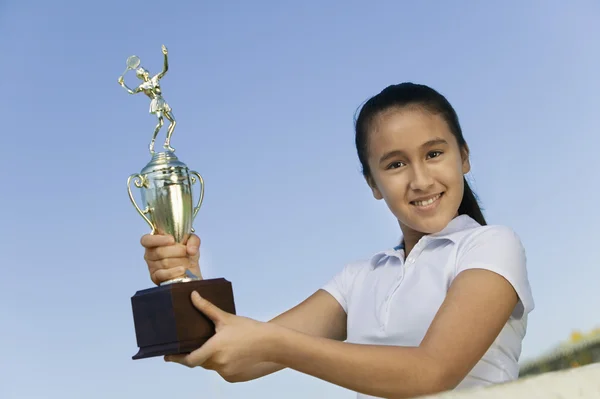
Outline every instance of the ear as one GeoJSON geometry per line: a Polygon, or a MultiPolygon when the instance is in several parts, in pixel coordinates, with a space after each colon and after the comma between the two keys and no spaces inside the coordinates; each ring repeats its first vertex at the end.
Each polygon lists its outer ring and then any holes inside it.
{"type": "Polygon", "coordinates": [[[373,197],[377,200],[381,200],[384,198],[383,197],[376,184],[374,180],[371,176],[366,176],[365,178],[368,184],[372,191],[373,197]]]}
{"type": "Polygon", "coordinates": [[[469,173],[471,166],[470,167],[469,153],[469,149],[467,145],[465,144],[463,148],[461,149],[462,169],[463,174],[465,174],[469,173]]]}

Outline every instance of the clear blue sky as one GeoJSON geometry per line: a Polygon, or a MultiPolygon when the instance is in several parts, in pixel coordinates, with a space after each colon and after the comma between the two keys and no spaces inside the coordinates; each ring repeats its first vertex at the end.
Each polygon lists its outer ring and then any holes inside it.
{"type": "Polygon", "coordinates": [[[400,231],[383,203],[373,200],[360,174],[353,141],[353,116],[359,104],[389,84],[412,81],[429,84],[444,93],[457,109],[472,153],[474,185],[490,222],[510,225],[520,234],[527,248],[530,276],[537,306],[531,318],[522,356],[533,357],[568,337],[572,329],[588,330],[600,325],[599,259],[597,198],[599,194],[596,160],[600,143],[600,54],[600,4],[594,0],[559,1],[434,2],[362,1],[246,2],[216,2],[100,1],[6,1],[0,2],[0,77],[2,121],[1,191],[3,284],[0,293],[0,398],[99,398],[116,397],[165,398],[353,398],[352,393],[294,372],[285,372],[251,383],[230,385],[208,371],[163,363],[162,358],[131,361],[136,349],[130,302],[135,290],[151,287],[138,238],[149,230],[128,200],[125,181],[148,161],[147,147],[155,122],[144,96],[129,96],[116,84],[128,56],[136,53],[153,74],[162,67],[161,43],[169,48],[171,68],[161,85],[178,121],[172,143],[181,159],[206,179],[206,198],[195,225],[202,239],[202,267],[206,277],[225,277],[233,282],[238,313],[264,321],[306,298],[347,263],[396,244],[400,231]]]}

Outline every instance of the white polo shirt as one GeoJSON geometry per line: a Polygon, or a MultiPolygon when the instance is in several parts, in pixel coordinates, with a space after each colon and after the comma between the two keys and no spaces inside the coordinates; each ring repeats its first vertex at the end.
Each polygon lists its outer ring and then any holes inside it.
{"type": "MultiPolygon", "coordinates": [[[[526,268],[526,255],[520,239],[510,228],[503,226],[482,226],[466,214],[452,220],[441,232],[422,237],[406,260],[403,247],[399,247],[375,254],[370,260],[349,264],[322,288],[338,301],[347,313],[347,342],[361,344],[392,345],[414,347],[419,346],[444,299],[452,281],[461,271],[474,268],[487,269],[500,274],[512,284],[519,297],[519,302],[506,325],[490,348],[456,389],[461,389],[504,382],[518,378],[519,369],[518,362],[521,351],[521,344],[526,332],[527,315],[535,308],[526,268]]],[[[374,398],[359,393],[357,398],[374,398]]]]}

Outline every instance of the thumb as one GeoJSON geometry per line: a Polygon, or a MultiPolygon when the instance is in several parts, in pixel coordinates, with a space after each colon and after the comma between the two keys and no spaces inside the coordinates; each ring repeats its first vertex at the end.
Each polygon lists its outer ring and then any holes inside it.
{"type": "Polygon", "coordinates": [[[197,255],[199,251],[200,242],[200,238],[196,235],[192,234],[189,238],[186,244],[187,253],[192,256],[197,255]]]}
{"type": "Polygon", "coordinates": [[[207,300],[201,297],[197,291],[193,291],[191,295],[191,299],[194,306],[213,321],[216,324],[222,321],[224,317],[227,313],[222,310],[207,300]]]}

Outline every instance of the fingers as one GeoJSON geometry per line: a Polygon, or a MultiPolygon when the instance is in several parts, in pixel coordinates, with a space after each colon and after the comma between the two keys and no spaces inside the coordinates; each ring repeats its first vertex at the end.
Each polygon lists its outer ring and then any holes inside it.
{"type": "Polygon", "coordinates": [[[194,361],[191,357],[191,354],[187,355],[169,355],[164,357],[165,362],[171,362],[178,363],[187,367],[191,368],[199,366],[202,366],[202,363],[198,363],[194,361]]]}
{"type": "Polygon", "coordinates": [[[157,247],[171,245],[175,243],[174,239],[171,235],[155,234],[145,234],[140,240],[142,245],[146,248],[155,248],[157,247]]]}
{"type": "Polygon", "coordinates": [[[198,262],[199,258],[199,249],[200,241],[199,237],[195,235],[191,235],[186,244],[176,243],[172,235],[158,234],[147,234],[141,237],[140,242],[145,249],[144,258],[147,264],[151,279],[154,283],[158,285],[164,281],[184,276],[186,268],[196,275],[201,278],[198,262]]]}
{"type": "Polygon", "coordinates": [[[146,259],[151,261],[174,257],[184,257],[187,255],[194,256],[199,254],[200,239],[197,235],[193,234],[189,237],[188,241],[185,246],[175,242],[172,236],[162,235],[153,235],[147,234],[142,237],[141,243],[146,249],[147,255],[146,259]]]}
{"type": "Polygon", "coordinates": [[[199,348],[190,353],[186,355],[168,355],[163,358],[167,362],[173,362],[181,364],[190,368],[200,366],[207,368],[209,368],[204,365],[208,365],[209,359],[213,356],[214,352],[214,347],[212,339],[209,339],[206,343],[199,348]]]}
{"type": "Polygon", "coordinates": [[[188,356],[190,355],[168,355],[163,358],[167,362],[172,362],[181,364],[188,367],[194,367],[188,360],[188,356]]]}
{"type": "Polygon", "coordinates": [[[184,275],[186,268],[182,266],[168,269],[159,269],[151,272],[151,279],[157,286],[162,282],[180,277],[184,275]]]}
{"type": "Polygon", "coordinates": [[[187,250],[185,246],[181,244],[170,244],[172,245],[158,247],[154,248],[146,248],[145,254],[144,256],[147,261],[158,261],[167,259],[172,258],[185,258],[187,255],[187,250]]]}

